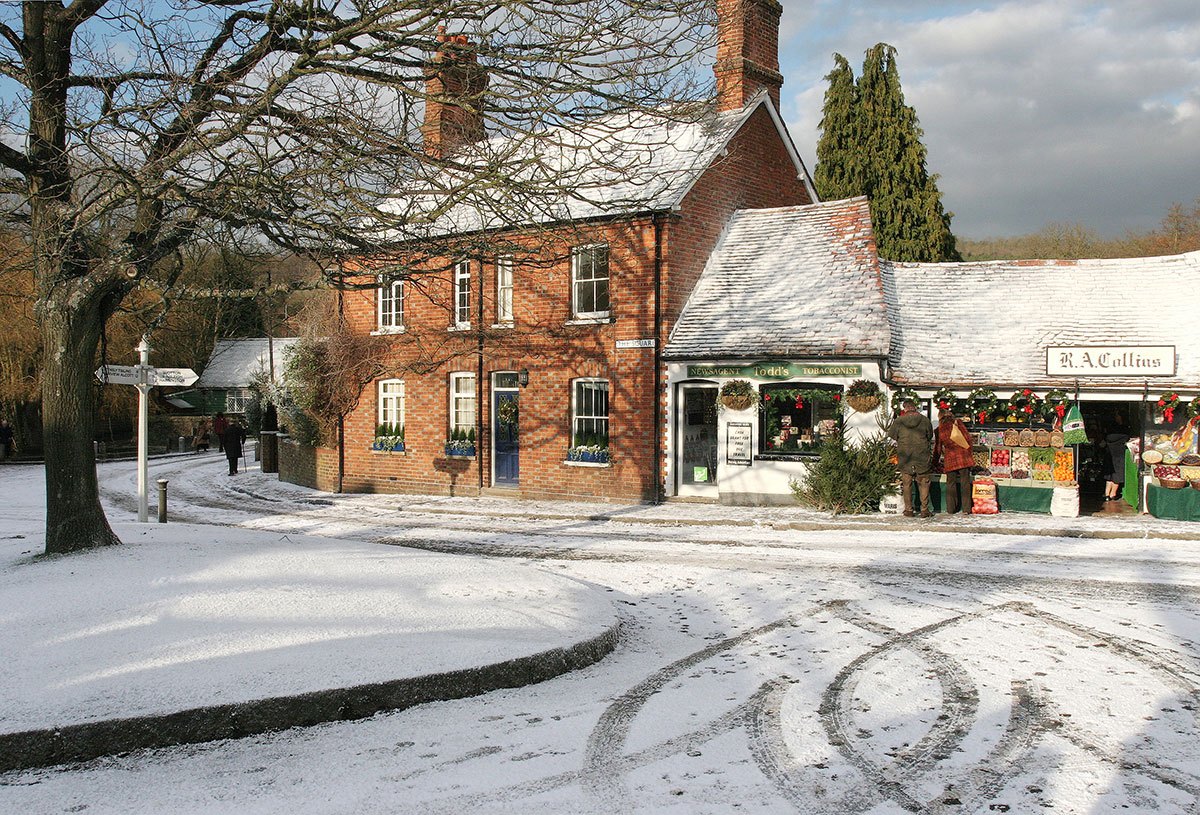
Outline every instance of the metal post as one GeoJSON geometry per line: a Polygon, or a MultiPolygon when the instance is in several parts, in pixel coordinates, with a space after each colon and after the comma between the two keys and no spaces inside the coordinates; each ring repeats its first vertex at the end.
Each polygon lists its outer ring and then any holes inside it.
{"type": "Polygon", "coordinates": [[[167,523],[167,490],[168,480],[164,479],[159,479],[156,481],[158,489],[158,523],[167,523]]]}
{"type": "Polygon", "coordinates": [[[138,415],[138,450],[137,454],[138,522],[143,523],[148,522],[148,498],[147,493],[148,471],[148,396],[150,388],[148,372],[150,344],[144,335],[137,348],[139,355],[139,362],[137,374],[138,381],[136,386],[139,392],[138,415]]]}

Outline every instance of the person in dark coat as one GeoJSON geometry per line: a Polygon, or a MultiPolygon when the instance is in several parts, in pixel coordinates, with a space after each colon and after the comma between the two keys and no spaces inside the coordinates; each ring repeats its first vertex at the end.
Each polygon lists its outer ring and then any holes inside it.
{"type": "Polygon", "coordinates": [[[0,419],[0,461],[7,461],[11,459],[15,451],[15,433],[7,419],[0,419]]]}
{"type": "Polygon", "coordinates": [[[902,412],[889,426],[888,435],[897,442],[897,457],[901,480],[904,515],[908,517],[914,516],[912,486],[914,479],[917,484],[921,506],[921,517],[928,518],[932,516],[930,505],[930,494],[933,432],[930,420],[923,414],[918,412],[916,402],[906,399],[902,404],[902,412]]]}
{"type": "Polygon", "coordinates": [[[1114,417],[1113,423],[1102,441],[1107,449],[1110,459],[1111,472],[1107,476],[1105,488],[1105,502],[1118,501],[1123,487],[1125,478],[1125,459],[1126,445],[1130,437],[1123,415],[1118,413],[1114,417]]]}
{"type": "Polygon", "coordinates": [[[246,439],[246,433],[237,420],[233,420],[228,423],[224,432],[221,436],[222,447],[229,464],[229,475],[234,475],[238,473],[237,463],[242,454],[242,446],[246,439]]]}
{"type": "Polygon", "coordinates": [[[970,514],[972,509],[972,470],[974,466],[974,460],[971,448],[972,440],[966,425],[949,410],[941,410],[939,414],[939,422],[936,430],[934,448],[934,460],[942,459],[943,464],[942,469],[946,476],[945,510],[947,514],[955,514],[961,508],[965,514],[970,514]],[[953,436],[956,426],[958,430],[957,438],[961,438],[967,446],[960,445],[953,436]]]}

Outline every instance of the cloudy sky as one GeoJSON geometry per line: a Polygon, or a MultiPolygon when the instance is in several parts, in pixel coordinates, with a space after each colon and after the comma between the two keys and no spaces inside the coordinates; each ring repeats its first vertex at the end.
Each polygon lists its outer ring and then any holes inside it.
{"type": "Polygon", "coordinates": [[[1155,227],[1173,202],[1192,204],[1200,194],[1200,0],[1042,0],[1038,2],[957,2],[953,0],[784,0],[781,52],[784,115],[809,169],[813,169],[822,101],[834,51],[845,55],[858,75],[865,49],[880,41],[895,45],[906,101],[915,108],[924,130],[930,170],[938,173],[946,206],[956,214],[952,228],[959,237],[978,238],[1028,233],[1052,221],[1078,222],[1109,236],[1155,227]]]}

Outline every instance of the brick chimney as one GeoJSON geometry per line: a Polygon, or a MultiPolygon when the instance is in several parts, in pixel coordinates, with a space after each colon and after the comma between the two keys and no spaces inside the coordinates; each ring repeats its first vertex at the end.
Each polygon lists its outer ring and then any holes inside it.
{"type": "Polygon", "coordinates": [[[779,23],[784,8],[778,0],[717,0],[717,56],[714,68],[717,90],[717,112],[739,111],[762,90],[767,90],[776,107],[780,105],[780,90],[784,80],[779,70],[778,48],[779,23]]]}
{"type": "Polygon", "coordinates": [[[426,96],[424,120],[421,128],[425,153],[436,158],[444,157],[459,147],[481,140],[485,135],[482,109],[488,81],[487,72],[478,64],[476,50],[465,35],[447,35],[443,26],[438,33],[439,50],[426,68],[426,96]]]}

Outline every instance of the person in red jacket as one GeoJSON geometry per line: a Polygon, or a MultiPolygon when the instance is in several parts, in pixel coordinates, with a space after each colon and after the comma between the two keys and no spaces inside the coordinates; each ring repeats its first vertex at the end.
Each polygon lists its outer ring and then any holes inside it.
{"type": "Polygon", "coordinates": [[[972,506],[971,486],[974,461],[972,453],[972,440],[966,425],[949,410],[940,410],[934,441],[934,460],[941,459],[946,479],[945,510],[947,514],[954,514],[961,509],[964,514],[970,514],[972,506]]]}
{"type": "Polygon", "coordinates": [[[224,452],[224,436],[229,424],[228,420],[223,412],[217,412],[213,421],[212,432],[217,437],[219,446],[219,452],[224,452]]]}

